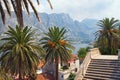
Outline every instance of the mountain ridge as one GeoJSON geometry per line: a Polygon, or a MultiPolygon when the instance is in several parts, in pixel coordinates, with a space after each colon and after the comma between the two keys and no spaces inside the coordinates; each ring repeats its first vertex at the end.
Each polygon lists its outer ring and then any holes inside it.
{"type": "MultiPolygon", "coordinates": [[[[46,32],[48,27],[57,26],[61,28],[61,27],[65,27],[68,31],[68,35],[72,38],[71,39],[82,42],[82,41],[85,42],[89,42],[94,41],[94,35],[93,33],[98,30],[98,26],[96,26],[96,25],[98,21],[99,20],[93,19],[85,19],[80,22],[81,21],[74,20],[68,15],[70,14],[62,13],[57,14],[59,13],[46,14],[48,13],[39,13],[40,17],[40,21],[41,20],[39,23],[34,14],[35,13],[31,13],[29,17],[26,12],[23,12],[24,20],[25,25],[32,26],[33,26],[39,29],[41,33],[46,32]]],[[[6,20],[6,24],[5,26],[11,25],[9,26],[15,26],[17,23],[15,16],[14,12],[13,14],[12,12],[12,16],[11,18],[6,15],[7,16],[6,20]]],[[[4,28],[4,24],[3,26],[1,19],[0,21],[0,33],[1,33],[5,31],[7,30],[5,29],[4,28]]]]}

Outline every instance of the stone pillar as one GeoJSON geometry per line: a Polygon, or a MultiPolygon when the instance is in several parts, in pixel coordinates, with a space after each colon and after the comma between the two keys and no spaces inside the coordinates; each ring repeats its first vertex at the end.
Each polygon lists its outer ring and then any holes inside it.
{"type": "Polygon", "coordinates": [[[118,49],[118,60],[120,60],[120,49],[118,49]]]}

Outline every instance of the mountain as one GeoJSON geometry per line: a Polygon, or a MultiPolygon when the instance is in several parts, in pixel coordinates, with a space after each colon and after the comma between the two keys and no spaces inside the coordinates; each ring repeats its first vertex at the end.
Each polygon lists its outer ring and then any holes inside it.
{"type": "MultiPolygon", "coordinates": [[[[80,22],[76,20],[73,20],[68,14],[62,13],[59,14],[55,13],[51,14],[43,13],[39,13],[40,15],[40,20],[42,21],[38,22],[38,21],[34,14],[34,13],[31,12],[30,16],[28,16],[26,12],[23,12],[24,16],[24,21],[25,25],[31,26],[35,28],[39,29],[38,33],[40,32],[41,35],[44,32],[46,32],[48,27],[57,26],[61,28],[61,27],[65,27],[66,28],[68,32],[67,35],[69,35],[72,40],[74,40],[78,42],[79,41],[83,41],[87,42],[94,41],[94,32],[98,30],[98,26],[96,26],[98,20],[94,19],[85,19],[80,22]]],[[[0,33],[1,33],[7,30],[7,26],[9,25],[11,26],[15,26],[17,23],[16,18],[14,13],[12,13],[12,17],[9,17],[7,14],[6,25],[3,25],[1,19],[0,22],[0,33]]]]}

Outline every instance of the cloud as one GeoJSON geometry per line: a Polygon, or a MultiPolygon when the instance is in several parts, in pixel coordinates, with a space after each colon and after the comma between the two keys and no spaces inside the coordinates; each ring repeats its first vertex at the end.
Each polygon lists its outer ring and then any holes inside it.
{"type": "Polygon", "coordinates": [[[120,5],[120,0],[51,0],[52,3],[54,8],[55,9],[51,10],[47,2],[47,0],[41,0],[41,5],[39,6],[37,6],[36,2],[34,2],[38,11],[40,12],[53,13],[66,13],[70,14],[71,17],[78,20],[81,20],[85,18],[93,18],[100,19],[106,17],[114,17],[119,18],[120,16],[120,9],[119,11],[120,5]]]}

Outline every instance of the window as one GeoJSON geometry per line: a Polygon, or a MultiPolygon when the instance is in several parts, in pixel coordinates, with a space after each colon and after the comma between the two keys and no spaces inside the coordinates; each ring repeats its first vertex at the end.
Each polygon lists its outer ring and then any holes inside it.
{"type": "Polygon", "coordinates": [[[70,63],[68,64],[69,66],[70,68],[70,63]]]}
{"type": "Polygon", "coordinates": [[[61,77],[63,78],[65,76],[62,75],[61,77]]]}
{"type": "Polygon", "coordinates": [[[76,60],[74,58],[74,64],[76,60]]]}
{"type": "Polygon", "coordinates": [[[77,68],[75,68],[75,72],[77,72],[77,68]]]}

